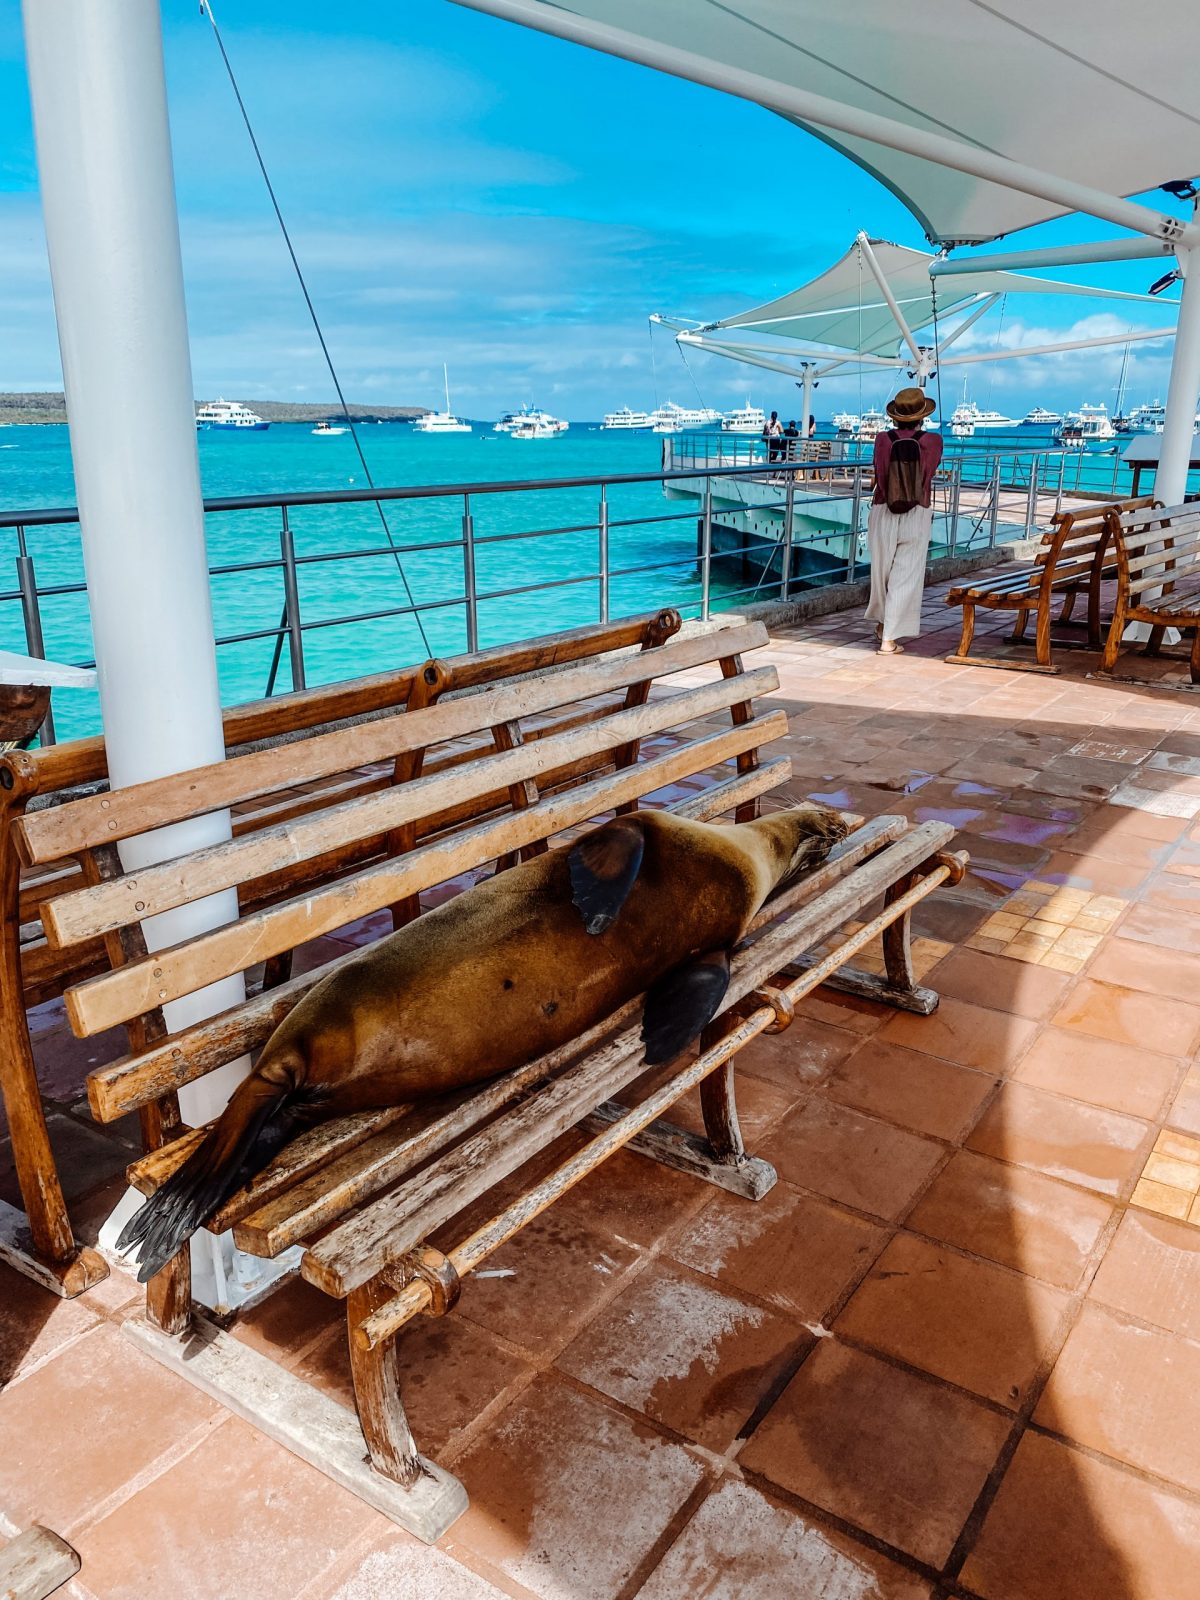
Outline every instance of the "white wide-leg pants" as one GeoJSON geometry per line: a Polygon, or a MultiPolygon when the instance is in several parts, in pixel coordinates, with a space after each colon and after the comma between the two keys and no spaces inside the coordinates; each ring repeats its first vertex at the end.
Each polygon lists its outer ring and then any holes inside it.
{"type": "Polygon", "coordinates": [[[918,636],[920,630],[920,615],[927,557],[932,525],[932,508],[916,507],[901,515],[894,514],[884,505],[873,504],[870,509],[867,530],[871,579],[870,598],[866,613],[867,620],[882,624],[883,637],[892,640],[918,636]]]}

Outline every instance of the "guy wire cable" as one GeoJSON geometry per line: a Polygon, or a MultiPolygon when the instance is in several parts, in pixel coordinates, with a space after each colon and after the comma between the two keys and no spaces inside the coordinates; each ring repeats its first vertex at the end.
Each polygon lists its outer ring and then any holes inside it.
{"type": "MultiPolygon", "coordinates": [[[[231,63],[209,0],[200,0],[200,12],[208,18],[260,171],[294,269],[326,364],[368,485],[372,490],[376,487],[353,419],[350,413],[312,300],[231,63]]],[[[391,549],[398,573],[424,648],[431,657],[433,652],[407,576],[400,558],[400,550],[393,538],[381,500],[375,503],[384,534],[391,549]]]]}

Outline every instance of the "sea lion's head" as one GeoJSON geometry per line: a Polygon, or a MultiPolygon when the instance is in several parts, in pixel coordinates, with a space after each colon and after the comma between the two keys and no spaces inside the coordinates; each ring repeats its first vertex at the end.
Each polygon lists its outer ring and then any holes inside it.
{"type": "Polygon", "coordinates": [[[813,802],[799,802],[755,820],[751,826],[762,835],[768,845],[774,870],[773,892],[777,892],[824,860],[832,847],[850,831],[851,822],[841,811],[813,802]]]}

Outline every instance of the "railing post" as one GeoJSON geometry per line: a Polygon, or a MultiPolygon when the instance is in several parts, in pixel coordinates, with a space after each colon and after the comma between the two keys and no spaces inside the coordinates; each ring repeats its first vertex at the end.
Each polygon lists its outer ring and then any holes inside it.
{"type": "Polygon", "coordinates": [[[610,586],[609,519],[606,485],[601,485],[598,512],[598,523],[600,578],[600,623],[608,623],[610,616],[610,586]]]}
{"type": "Polygon", "coordinates": [[[847,582],[856,582],[858,555],[859,526],[861,511],[863,466],[857,462],[854,468],[854,484],[851,511],[847,565],[847,582]]]}
{"type": "Polygon", "coordinates": [[[794,470],[789,474],[785,494],[784,532],[781,560],[781,577],[780,600],[785,601],[789,598],[791,560],[794,531],[794,512],[795,476],[794,470]]]}
{"type": "Polygon", "coordinates": [[[1027,496],[1025,527],[1026,538],[1031,537],[1037,523],[1037,505],[1039,470],[1039,462],[1037,456],[1031,456],[1029,464],[1029,480],[1027,496]]]}
{"type": "Polygon", "coordinates": [[[953,464],[950,497],[950,527],[949,550],[952,555],[956,553],[960,512],[963,463],[961,459],[953,464]]]}
{"type": "Polygon", "coordinates": [[[292,685],[293,691],[306,689],[306,682],[298,584],[293,534],[288,520],[288,509],[285,504],[281,509],[282,520],[280,534],[292,685]]]}
{"type": "MultiPolygon", "coordinates": [[[[28,553],[24,526],[17,526],[19,552],[16,561],[28,655],[44,661],[45,653],[34,563],[28,553]]],[[[42,745],[47,746],[56,742],[52,711],[48,707],[39,735],[42,745]]]]}
{"type": "Polygon", "coordinates": [[[706,482],[703,505],[702,532],[702,574],[701,619],[708,620],[710,616],[711,567],[712,559],[712,495],[711,480],[706,482]]]}
{"type": "Polygon", "coordinates": [[[464,507],[462,521],[464,560],[464,580],[466,603],[467,652],[475,652],[479,649],[478,626],[478,609],[473,521],[470,506],[470,494],[463,494],[464,507]]]}
{"type": "Polygon", "coordinates": [[[1001,479],[1001,467],[998,458],[993,467],[991,482],[991,497],[989,539],[989,548],[994,548],[996,544],[999,512],[999,499],[1001,479]]]}
{"type": "Polygon", "coordinates": [[[1056,515],[1061,512],[1063,499],[1066,461],[1066,451],[1061,449],[1059,453],[1060,467],[1057,487],[1055,511],[1056,515]]]}

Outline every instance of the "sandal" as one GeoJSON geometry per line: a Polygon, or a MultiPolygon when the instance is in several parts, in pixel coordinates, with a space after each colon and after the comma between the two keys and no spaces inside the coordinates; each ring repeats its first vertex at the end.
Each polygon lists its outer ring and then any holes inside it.
{"type": "Polygon", "coordinates": [[[888,655],[892,655],[905,653],[903,646],[895,642],[889,641],[882,641],[879,645],[877,653],[888,655]]]}

